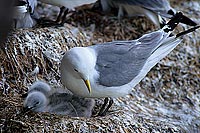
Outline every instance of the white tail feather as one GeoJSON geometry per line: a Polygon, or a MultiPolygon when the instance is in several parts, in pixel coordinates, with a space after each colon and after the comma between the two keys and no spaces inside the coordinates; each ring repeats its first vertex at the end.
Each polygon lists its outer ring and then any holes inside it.
{"type": "Polygon", "coordinates": [[[174,36],[172,37],[170,37],[164,40],[164,41],[153,53],[146,62],[139,74],[134,78],[130,84],[131,84],[131,86],[135,87],[135,85],[137,85],[147,74],[157,63],[171,52],[181,41],[181,39],[179,39],[174,36]]]}

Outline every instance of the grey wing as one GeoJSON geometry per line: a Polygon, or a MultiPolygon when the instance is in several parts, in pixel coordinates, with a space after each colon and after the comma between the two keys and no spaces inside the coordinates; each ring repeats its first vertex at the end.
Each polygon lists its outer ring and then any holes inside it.
{"type": "Polygon", "coordinates": [[[108,43],[97,45],[92,47],[97,51],[97,60],[95,68],[99,73],[99,77],[98,81],[100,85],[109,86],[107,87],[116,86],[120,86],[128,83],[137,76],[140,71],[151,54],[160,44],[164,37],[164,33],[160,29],[159,31],[148,34],[147,34],[143,36],[137,40],[127,41],[119,41],[108,43]]]}
{"type": "Polygon", "coordinates": [[[114,3],[114,1],[116,2],[126,4],[140,6],[147,9],[151,10],[161,15],[162,16],[166,17],[170,17],[172,16],[167,13],[169,12],[167,11],[172,10],[173,14],[174,13],[174,9],[171,7],[169,2],[167,1],[169,0],[113,0],[114,3]]]}

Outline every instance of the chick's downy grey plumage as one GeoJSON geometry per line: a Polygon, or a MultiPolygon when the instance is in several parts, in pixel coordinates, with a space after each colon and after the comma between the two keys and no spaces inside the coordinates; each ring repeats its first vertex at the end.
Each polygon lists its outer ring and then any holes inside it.
{"type": "Polygon", "coordinates": [[[38,81],[36,82],[35,82],[31,85],[29,91],[28,89],[28,93],[34,92],[35,91],[43,93],[43,94],[48,96],[52,89],[51,88],[48,84],[42,81],[38,81]]]}
{"type": "Polygon", "coordinates": [[[32,111],[41,112],[46,112],[64,115],[68,115],[74,117],[91,117],[92,113],[92,110],[94,106],[94,100],[90,99],[81,98],[70,94],[57,91],[52,91],[49,85],[41,81],[38,81],[34,83],[33,84],[28,92],[28,96],[26,98],[24,102],[24,107],[27,109],[31,109],[32,111]]]}
{"type": "Polygon", "coordinates": [[[48,106],[47,105],[47,110],[52,113],[60,114],[64,115],[66,114],[70,116],[77,117],[90,117],[92,114],[92,110],[94,106],[94,100],[90,99],[81,98],[70,94],[64,93],[55,93],[51,95],[49,99],[50,100],[48,106]]]}

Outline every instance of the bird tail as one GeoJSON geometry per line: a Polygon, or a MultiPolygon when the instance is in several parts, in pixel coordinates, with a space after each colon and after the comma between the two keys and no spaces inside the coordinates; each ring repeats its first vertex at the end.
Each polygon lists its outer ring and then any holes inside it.
{"type": "MultiPolygon", "coordinates": [[[[182,14],[182,18],[180,22],[187,25],[191,26],[195,26],[198,24],[186,16],[182,14]]],[[[169,14],[173,16],[177,15],[175,14],[175,10],[172,9],[168,11],[168,15],[169,14]]]]}
{"type": "MultiPolygon", "coordinates": [[[[180,24],[181,23],[191,26],[195,26],[198,24],[192,20],[191,19],[184,15],[182,14],[184,13],[179,12],[178,13],[181,14],[180,24]]],[[[174,17],[175,17],[177,13],[175,15],[175,13],[170,14],[174,17]]]]}
{"type": "Polygon", "coordinates": [[[199,25],[197,26],[196,26],[187,30],[181,32],[174,36],[169,37],[165,40],[163,42],[161,46],[159,46],[163,49],[166,49],[164,48],[169,49],[167,48],[172,49],[168,51],[172,51],[182,40],[181,37],[194,31],[199,28],[200,28],[200,25],[199,25]]]}
{"type": "Polygon", "coordinates": [[[199,25],[197,26],[196,26],[185,31],[178,33],[177,35],[166,38],[162,43],[157,49],[155,49],[153,53],[149,59],[149,62],[153,62],[151,63],[156,64],[160,60],[170,53],[182,40],[181,37],[194,31],[199,28],[200,28],[200,25],[199,25]]]}
{"type": "Polygon", "coordinates": [[[149,61],[156,64],[156,62],[160,62],[158,61],[160,60],[169,54],[182,40],[181,37],[194,31],[199,28],[200,28],[200,25],[196,26],[185,31],[178,33],[177,35],[166,38],[159,47],[155,50],[154,51],[149,61]]]}
{"type": "MultiPolygon", "coordinates": [[[[142,71],[140,73],[140,78],[139,76],[138,81],[142,79],[150,70],[153,67],[162,59],[168,55],[182,40],[181,38],[182,36],[192,32],[199,28],[200,28],[200,26],[196,26],[194,27],[189,29],[185,31],[181,32],[178,34],[174,36],[169,37],[163,40],[163,42],[161,42],[161,45],[155,49],[152,53],[152,54],[148,59],[143,67],[142,71]]],[[[172,23],[172,27],[171,28],[173,29],[170,29],[170,27],[171,25],[167,26],[165,26],[165,28],[169,28],[169,31],[173,30],[174,25],[176,25],[177,24],[173,24],[172,21],[168,24],[171,24],[172,23]]],[[[167,33],[165,34],[169,34],[171,33],[167,33]]],[[[173,20],[173,21],[177,22],[174,20],[173,20]]]]}
{"type": "Polygon", "coordinates": [[[176,36],[176,38],[182,37],[182,36],[192,32],[199,28],[200,28],[200,25],[196,25],[198,26],[194,26],[194,27],[182,32],[178,33],[176,36]]]}
{"type": "Polygon", "coordinates": [[[180,22],[181,23],[191,26],[196,26],[198,24],[186,16],[182,14],[182,18],[180,22]]]}

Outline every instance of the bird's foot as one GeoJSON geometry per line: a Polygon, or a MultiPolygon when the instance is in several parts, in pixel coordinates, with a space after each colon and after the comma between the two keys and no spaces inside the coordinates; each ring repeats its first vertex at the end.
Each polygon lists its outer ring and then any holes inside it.
{"type": "Polygon", "coordinates": [[[50,26],[60,27],[64,25],[63,23],[58,23],[57,21],[49,20],[45,18],[41,18],[37,20],[37,24],[42,27],[52,27],[50,26]]]}
{"type": "Polygon", "coordinates": [[[108,111],[109,110],[113,103],[113,99],[111,97],[109,101],[109,98],[105,98],[104,101],[104,103],[101,108],[98,114],[96,115],[99,116],[105,116],[108,111]],[[106,108],[106,106],[108,102],[108,106],[106,108]]]}

